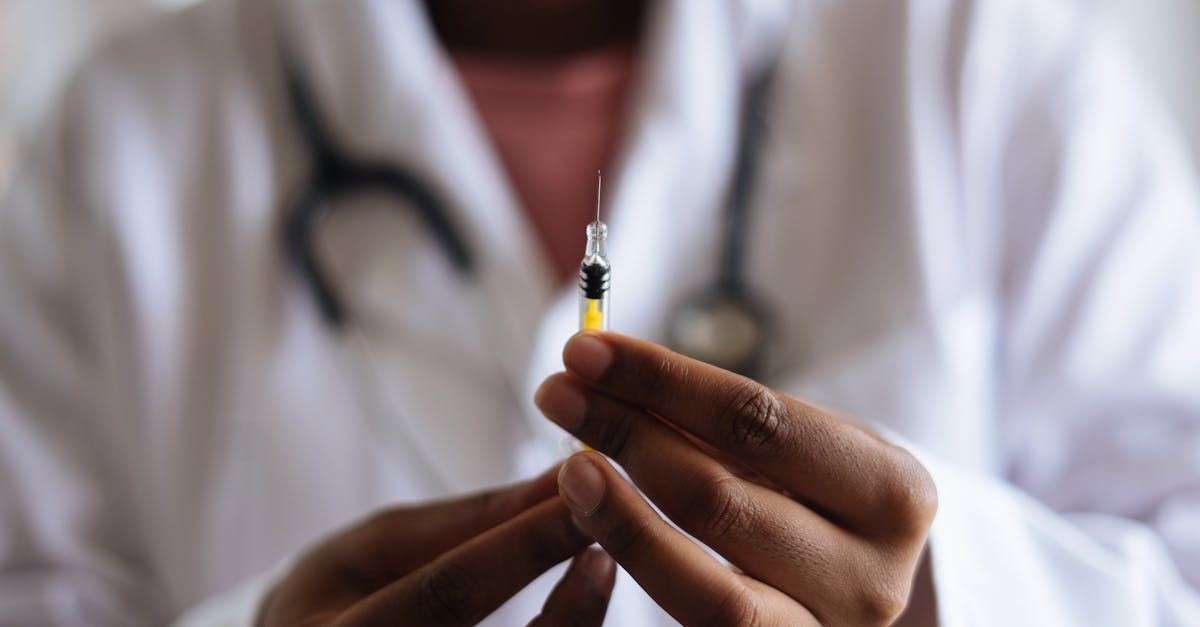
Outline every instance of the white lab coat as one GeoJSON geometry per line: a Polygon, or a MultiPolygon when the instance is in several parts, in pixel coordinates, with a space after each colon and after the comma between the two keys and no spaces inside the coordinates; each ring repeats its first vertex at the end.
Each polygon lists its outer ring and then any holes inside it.
{"type": "MultiPolygon", "coordinates": [[[[73,82],[0,216],[0,624],[138,624],[188,614],[194,624],[247,624],[264,590],[300,549],[377,508],[475,489],[532,475],[560,455],[528,400],[575,327],[575,289],[555,282],[502,170],[414,0],[299,0],[282,4],[212,0],[107,47],[73,82]],[[449,200],[451,216],[479,261],[477,276],[462,281],[413,215],[376,196],[345,203],[320,230],[320,253],[355,321],[344,336],[326,327],[280,246],[282,208],[307,167],[283,93],[272,21],[292,27],[309,81],[343,146],[410,166],[449,200]]],[[[1200,277],[1200,203],[1187,161],[1161,111],[1084,12],[1047,0],[800,1],[783,21],[768,3],[664,0],[654,9],[630,123],[608,196],[615,330],[661,341],[671,304],[712,281],[739,106],[736,84],[769,54],[772,29],[788,31],[750,235],[749,277],[780,323],[765,380],[775,387],[863,419],[912,445],[935,477],[942,504],[930,538],[941,625],[1200,625],[1200,277]]],[[[655,624],[669,620],[623,575],[610,614],[611,625],[655,624]]],[[[521,624],[535,613],[552,580],[546,576],[491,618],[496,624],[521,624]]]]}

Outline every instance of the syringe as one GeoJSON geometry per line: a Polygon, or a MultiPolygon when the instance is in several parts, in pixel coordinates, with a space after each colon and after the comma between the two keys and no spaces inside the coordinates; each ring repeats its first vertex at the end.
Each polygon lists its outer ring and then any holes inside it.
{"type": "Polygon", "coordinates": [[[607,254],[607,227],[600,219],[600,202],[602,178],[598,171],[596,207],[596,220],[587,226],[586,232],[587,240],[585,252],[580,268],[580,330],[607,330],[609,326],[609,312],[610,264],[607,254]]]}

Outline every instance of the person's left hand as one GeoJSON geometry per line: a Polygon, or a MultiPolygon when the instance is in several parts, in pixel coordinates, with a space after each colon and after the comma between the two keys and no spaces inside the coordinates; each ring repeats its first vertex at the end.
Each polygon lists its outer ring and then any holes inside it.
{"type": "Polygon", "coordinates": [[[682,529],[720,554],[737,568],[727,568],[661,518],[600,454],[583,451],[567,461],[559,475],[559,488],[581,528],[615,558],[661,607],[685,625],[829,624],[890,625],[904,610],[936,507],[936,492],[927,471],[909,454],[858,425],[744,378],[647,343],[611,333],[583,333],[572,338],[563,352],[567,371],[548,378],[537,393],[538,405],[547,416],[588,445],[616,460],[648,498],[682,529]]]}

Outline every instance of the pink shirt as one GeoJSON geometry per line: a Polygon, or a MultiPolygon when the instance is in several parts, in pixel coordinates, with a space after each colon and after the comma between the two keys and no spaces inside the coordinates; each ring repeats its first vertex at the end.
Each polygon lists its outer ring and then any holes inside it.
{"type": "Polygon", "coordinates": [[[619,44],[563,60],[499,59],[466,53],[454,53],[454,62],[499,155],[526,214],[553,265],[557,280],[565,282],[576,274],[584,246],[586,224],[594,218],[597,170],[605,171],[613,161],[623,125],[623,117],[635,61],[634,48],[619,44]]]}

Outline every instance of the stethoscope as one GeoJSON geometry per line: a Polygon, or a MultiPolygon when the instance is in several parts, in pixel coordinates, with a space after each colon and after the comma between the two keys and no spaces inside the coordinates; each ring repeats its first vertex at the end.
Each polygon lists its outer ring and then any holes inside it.
{"type": "MultiPolygon", "coordinates": [[[[344,305],[316,258],[314,236],[318,223],[338,200],[366,192],[389,194],[397,208],[409,204],[460,276],[470,278],[476,271],[475,256],[454,227],[443,199],[414,172],[400,165],[358,157],[340,147],[324,123],[312,92],[289,54],[283,56],[288,102],[311,162],[308,174],[284,214],[284,243],[287,256],[311,292],[323,320],[338,333],[344,331],[349,323],[344,305]]],[[[724,217],[722,242],[716,281],[677,303],[668,318],[666,333],[668,345],[676,351],[748,376],[760,376],[773,328],[772,320],[762,301],[752,293],[745,279],[745,261],[750,212],[768,102],[775,72],[772,66],[747,86],[742,106],[736,162],[724,217]]]]}

